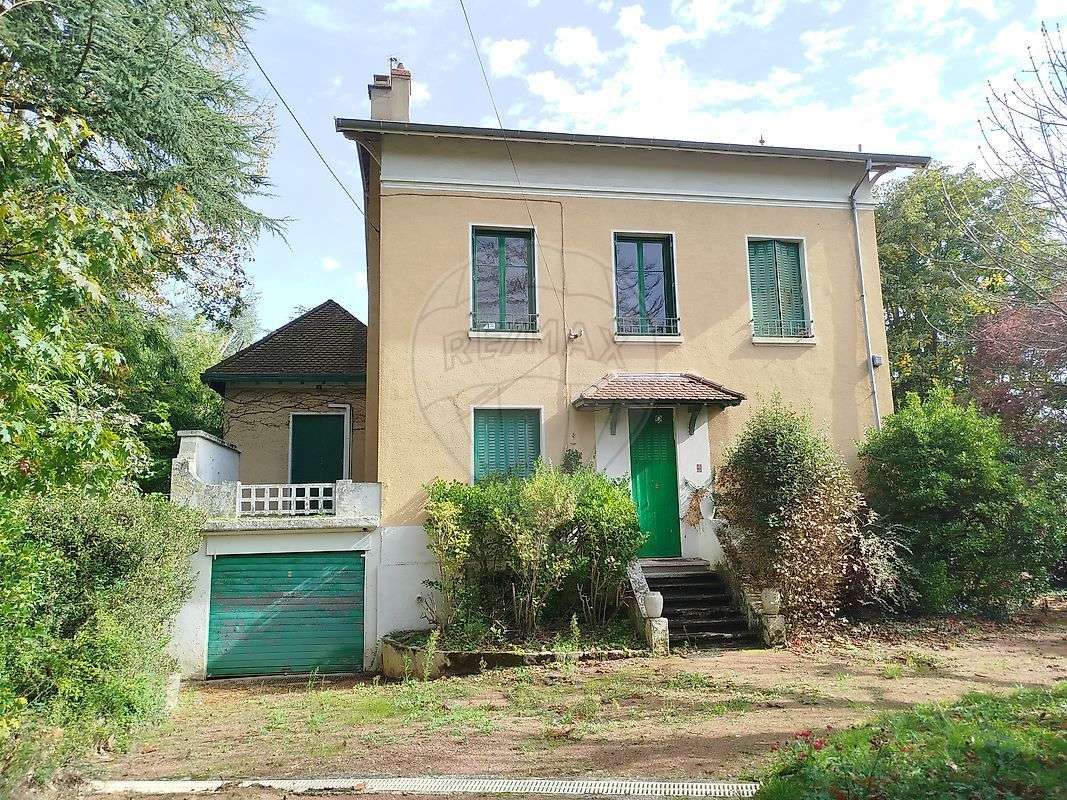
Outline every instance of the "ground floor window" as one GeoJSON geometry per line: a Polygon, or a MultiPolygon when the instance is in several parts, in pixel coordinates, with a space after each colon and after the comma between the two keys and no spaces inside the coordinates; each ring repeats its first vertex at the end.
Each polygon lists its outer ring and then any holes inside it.
{"type": "Polygon", "coordinates": [[[474,409],[474,444],[473,451],[474,463],[473,476],[476,481],[490,475],[513,475],[525,477],[531,473],[537,460],[541,454],[541,414],[539,409],[493,409],[474,409]]]}

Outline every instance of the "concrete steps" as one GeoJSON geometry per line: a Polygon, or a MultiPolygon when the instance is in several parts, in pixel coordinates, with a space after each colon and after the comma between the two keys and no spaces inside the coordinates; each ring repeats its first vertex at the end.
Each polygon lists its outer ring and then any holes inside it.
{"type": "Polygon", "coordinates": [[[748,628],[745,618],[733,607],[731,595],[719,576],[704,559],[667,558],[642,560],[641,567],[650,589],[664,595],[664,615],[667,619],[671,647],[682,646],[705,648],[732,648],[758,645],[758,638],[748,628]]]}

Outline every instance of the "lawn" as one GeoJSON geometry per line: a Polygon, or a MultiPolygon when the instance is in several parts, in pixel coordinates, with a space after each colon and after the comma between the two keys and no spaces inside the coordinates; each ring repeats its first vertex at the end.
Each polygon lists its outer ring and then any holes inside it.
{"type": "Polygon", "coordinates": [[[1024,625],[957,624],[949,633],[913,628],[894,635],[797,650],[744,650],[699,653],[550,668],[515,669],[425,683],[319,679],[284,682],[193,683],[183,691],[179,706],[167,721],[141,732],[126,751],[89,766],[93,776],[119,778],[462,774],[683,777],[725,780],[759,778],[774,763],[773,747],[791,742],[798,731],[838,729],[868,721],[880,712],[906,710],[925,702],[954,700],[972,691],[1006,692],[1018,687],[1043,688],[1067,678],[1067,616],[1062,609],[1024,625]]]}
{"type": "Polygon", "coordinates": [[[791,800],[795,798],[882,798],[886,800],[911,800],[915,798],[1067,798],[1067,681],[1047,690],[1029,690],[1007,695],[971,694],[953,705],[924,705],[907,712],[885,715],[867,725],[825,737],[821,731],[804,731],[787,747],[782,762],[766,779],[758,796],[763,800],[791,800]]]}

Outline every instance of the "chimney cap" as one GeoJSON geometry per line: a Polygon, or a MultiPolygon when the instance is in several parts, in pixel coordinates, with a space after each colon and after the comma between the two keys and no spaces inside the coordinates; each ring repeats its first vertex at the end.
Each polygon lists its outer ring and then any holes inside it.
{"type": "Polygon", "coordinates": [[[393,77],[405,78],[410,79],[411,77],[411,72],[404,66],[403,62],[397,61],[395,66],[391,67],[390,74],[393,77]]]}

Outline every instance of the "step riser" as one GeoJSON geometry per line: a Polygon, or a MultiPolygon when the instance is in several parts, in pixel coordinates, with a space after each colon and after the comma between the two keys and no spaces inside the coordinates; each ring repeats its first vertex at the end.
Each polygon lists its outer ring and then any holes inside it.
{"type": "Polygon", "coordinates": [[[700,622],[725,622],[729,620],[741,620],[736,610],[727,605],[716,608],[683,608],[664,606],[664,616],[673,623],[677,619],[679,623],[700,622]]]}
{"type": "Polygon", "coordinates": [[[706,633],[748,634],[747,625],[740,621],[718,622],[700,622],[680,623],[668,618],[669,628],[669,635],[690,635],[706,633]]]}
{"type": "Polygon", "coordinates": [[[694,592],[687,594],[674,593],[670,594],[664,591],[664,606],[729,606],[731,602],[731,596],[725,592],[694,592]]]}
{"type": "Polygon", "coordinates": [[[699,587],[711,590],[725,591],[725,587],[721,580],[714,578],[706,578],[683,581],[675,579],[666,580],[654,579],[648,579],[649,588],[666,593],[673,591],[684,591],[699,587]]]}

